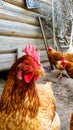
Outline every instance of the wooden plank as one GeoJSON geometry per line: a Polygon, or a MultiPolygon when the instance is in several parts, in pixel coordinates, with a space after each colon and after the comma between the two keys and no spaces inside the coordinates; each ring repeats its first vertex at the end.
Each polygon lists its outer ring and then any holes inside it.
{"type": "Polygon", "coordinates": [[[24,23],[35,25],[39,25],[38,21],[39,20],[34,17],[29,16],[24,13],[20,13],[17,11],[12,10],[14,9],[9,9],[8,7],[6,8],[2,8],[4,7],[0,6],[0,19],[10,20],[24,23]]]}
{"type": "Polygon", "coordinates": [[[9,49],[7,48],[6,50],[2,49],[4,50],[0,50],[0,54],[4,54],[5,52],[5,54],[9,53],[13,53],[17,52],[17,49],[9,49]]]}
{"type": "Polygon", "coordinates": [[[44,49],[44,44],[43,39],[38,39],[30,38],[26,38],[12,37],[4,36],[0,36],[0,50],[2,50],[6,49],[4,50],[8,49],[6,50],[10,49],[14,49],[19,47],[19,49],[23,48],[27,45],[26,44],[30,43],[36,46],[38,47],[36,48],[44,49]]]}
{"type": "Polygon", "coordinates": [[[11,53],[7,54],[0,54],[0,63],[5,62],[11,61],[15,61],[15,60],[17,56],[17,54],[15,53],[11,53]]]}
{"type": "MultiPolygon", "coordinates": [[[[15,48],[23,49],[28,43],[32,43],[31,44],[36,46],[37,50],[38,49],[44,50],[45,49],[44,40],[42,39],[29,38],[25,38],[13,37],[4,36],[0,36],[0,50],[4,50],[5,48],[5,50],[12,49],[17,49],[15,48]]],[[[49,39],[48,42],[48,46],[52,46],[53,44],[53,39],[49,39]]]]}
{"type": "Polygon", "coordinates": [[[23,0],[3,0],[9,3],[13,4],[17,6],[24,7],[25,5],[25,1],[23,0]]]}
{"type": "Polygon", "coordinates": [[[47,55],[46,50],[41,50],[40,57],[41,62],[48,61],[48,59],[47,55]]]}
{"type": "Polygon", "coordinates": [[[0,71],[9,70],[12,65],[14,62],[15,61],[10,61],[12,62],[0,63],[0,71]]]}
{"type": "MultiPolygon", "coordinates": [[[[40,30],[40,28],[39,26],[32,25],[25,23],[16,22],[7,20],[4,20],[0,19],[0,25],[2,30],[3,25],[6,29],[6,27],[10,27],[8,29],[12,28],[11,29],[13,28],[18,30],[18,29],[22,30],[23,33],[24,29],[28,29],[30,30],[28,31],[32,31],[30,29],[34,30],[40,30]]],[[[38,31],[40,32],[42,31],[38,31]]]]}
{"type": "Polygon", "coordinates": [[[5,20],[0,20],[0,35],[14,36],[23,37],[34,37],[39,38],[37,37],[42,38],[41,32],[40,28],[36,26],[30,25],[23,23],[16,22],[5,20]]]}
{"type": "Polygon", "coordinates": [[[40,52],[41,57],[45,57],[44,56],[46,57],[47,55],[46,50],[41,50],[41,54],[40,52]]]}
{"type": "MultiPolygon", "coordinates": [[[[23,0],[3,0],[5,1],[18,6],[22,7],[26,6],[26,2],[23,0]]],[[[47,4],[49,5],[47,6],[51,6],[51,4],[50,0],[46,1],[48,0],[39,0],[46,3],[47,4]]]]}
{"type": "MultiPolygon", "coordinates": [[[[35,38],[42,38],[42,36],[41,31],[39,26],[31,25],[24,23],[17,22],[5,20],[0,20],[0,35],[2,35],[6,36],[4,35],[8,36],[23,37],[32,38],[30,37],[35,38]]],[[[52,37],[49,37],[48,32],[49,31],[44,32],[46,33],[46,37],[49,38],[50,38],[52,37]]]]}
{"type": "MultiPolygon", "coordinates": [[[[14,5],[9,4],[5,2],[4,3],[3,7],[1,4],[0,7],[0,18],[3,19],[7,20],[8,23],[8,20],[12,21],[10,20],[14,21],[12,20],[19,22],[30,24],[37,25],[39,25],[38,20],[38,19],[34,18],[39,16],[40,15],[35,15],[35,13],[32,13],[26,10],[20,9],[19,7],[15,7],[14,5]]],[[[25,35],[25,37],[29,37],[30,36],[26,34],[27,35],[24,34],[19,33],[15,34],[17,33],[14,33],[14,30],[13,33],[11,33],[7,31],[8,34],[5,33],[7,32],[0,30],[2,31],[2,35],[6,35],[11,36],[12,34],[12,36],[16,35],[15,36],[24,37],[24,36],[25,35]]],[[[40,35],[39,38],[42,38],[40,35]]],[[[36,37],[37,39],[37,36],[33,36],[36,37]]]]}
{"type": "Polygon", "coordinates": [[[14,32],[7,31],[5,32],[4,30],[0,30],[0,35],[8,36],[19,37],[32,38],[30,37],[35,38],[42,38],[42,36],[37,34],[33,35],[33,34],[22,33],[14,32]]]}
{"type": "MultiPolygon", "coordinates": [[[[37,18],[39,16],[43,18],[45,18],[45,16],[44,15],[33,12],[29,9],[30,10],[23,8],[21,8],[17,6],[10,4],[10,2],[8,3],[4,1],[3,4],[0,4],[0,8],[2,9],[6,9],[11,11],[14,12],[18,13],[20,15],[21,14],[25,15],[24,14],[28,16],[35,17],[37,18]]],[[[14,0],[12,0],[12,1],[13,1],[14,0]]]]}
{"type": "Polygon", "coordinates": [[[25,17],[25,14],[23,17],[19,17],[19,14],[18,16],[14,16],[6,14],[4,14],[0,13],[0,19],[8,20],[13,21],[22,22],[20,23],[25,23],[38,26],[39,24],[37,19],[32,19],[32,16],[30,19],[27,17],[25,17]]]}
{"type": "MultiPolygon", "coordinates": [[[[19,6],[23,8],[27,8],[26,3],[24,0],[3,0],[9,3],[13,4],[17,6],[19,6]]],[[[34,12],[41,13],[41,9],[39,12],[39,9],[29,9],[34,12]]],[[[47,1],[45,0],[45,3],[49,6],[51,6],[51,4],[50,0],[47,1]]],[[[42,1],[44,0],[39,0],[42,1]]]]}
{"type": "Polygon", "coordinates": [[[7,70],[11,67],[12,63],[16,60],[17,56],[17,49],[8,49],[4,50],[0,50],[0,71],[5,70],[7,70]]]}

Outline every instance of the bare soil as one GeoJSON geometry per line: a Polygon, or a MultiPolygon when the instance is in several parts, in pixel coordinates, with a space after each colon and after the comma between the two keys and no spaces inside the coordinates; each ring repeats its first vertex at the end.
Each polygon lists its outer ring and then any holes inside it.
{"type": "MultiPolygon", "coordinates": [[[[58,112],[61,122],[61,130],[70,130],[70,117],[72,112],[73,114],[73,79],[70,78],[65,76],[65,75],[60,78],[59,78],[56,76],[58,72],[58,70],[57,69],[51,70],[50,71],[50,67],[49,64],[43,64],[44,70],[45,68],[46,76],[44,77],[40,77],[38,81],[38,82],[43,83],[45,83],[51,81],[53,84],[53,91],[56,101],[57,112],[58,112]]],[[[3,71],[2,76],[0,73],[0,96],[2,92],[6,81],[6,79],[7,71],[5,74],[3,71]]],[[[63,73],[66,74],[66,72],[63,73]]]]}

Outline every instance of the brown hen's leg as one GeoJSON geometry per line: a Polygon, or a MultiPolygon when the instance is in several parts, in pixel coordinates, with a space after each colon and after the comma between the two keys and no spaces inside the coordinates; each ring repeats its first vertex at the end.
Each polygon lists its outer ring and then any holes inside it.
{"type": "Polygon", "coordinates": [[[63,70],[59,70],[57,74],[56,73],[56,77],[60,78],[59,79],[63,77],[65,77],[70,78],[68,74],[67,73],[63,73],[64,71],[63,70]]]}
{"type": "Polygon", "coordinates": [[[59,70],[56,75],[56,76],[58,79],[62,78],[63,72],[62,70],[59,70]]]}
{"type": "Polygon", "coordinates": [[[51,70],[54,70],[53,64],[49,58],[49,61],[51,70]]]}

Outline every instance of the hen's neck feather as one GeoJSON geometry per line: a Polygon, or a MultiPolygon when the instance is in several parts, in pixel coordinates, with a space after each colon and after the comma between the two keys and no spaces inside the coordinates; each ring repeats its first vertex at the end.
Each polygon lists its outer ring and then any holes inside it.
{"type": "Polygon", "coordinates": [[[18,70],[18,66],[21,62],[22,63],[23,60],[26,59],[27,56],[25,55],[21,57],[16,60],[16,61],[12,66],[10,70],[9,75],[8,77],[12,77],[15,76],[18,70]]]}
{"type": "Polygon", "coordinates": [[[15,70],[13,74],[11,73],[16,66],[21,62],[22,62],[22,59],[24,59],[24,55],[21,60],[21,58],[17,60],[16,64],[15,62],[11,69],[9,75],[8,79],[5,86],[4,91],[3,91],[0,103],[0,111],[4,111],[9,114],[10,112],[19,110],[19,111],[21,110],[24,114],[25,115],[26,115],[28,110],[29,110],[29,116],[33,117],[34,116],[37,114],[40,103],[39,104],[39,99],[38,94],[35,88],[35,85],[34,76],[30,83],[27,84],[24,80],[20,80],[15,76],[16,74],[15,70]]]}

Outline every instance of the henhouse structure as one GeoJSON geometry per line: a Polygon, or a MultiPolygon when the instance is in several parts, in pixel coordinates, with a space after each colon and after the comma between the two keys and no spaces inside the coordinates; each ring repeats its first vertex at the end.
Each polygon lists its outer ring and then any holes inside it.
{"type": "Polygon", "coordinates": [[[56,47],[58,50],[67,49],[68,49],[69,45],[68,42],[69,44],[71,33],[71,26],[69,25],[72,25],[72,10],[69,11],[69,13],[66,9],[67,7],[68,11],[70,9],[70,5],[72,6],[71,2],[70,0],[70,4],[68,0],[67,1],[65,4],[63,0],[59,1],[55,0],[56,1],[44,0],[25,0],[27,1],[21,0],[1,0],[0,3],[0,62],[1,60],[0,66],[0,70],[7,69],[10,67],[15,60],[15,59],[21,55],[22,55],[22,51],[26,44],[30,42],[35,45],[36,45],[37,49],[39,48],[41,51],[41,61],[46,61],[48,60],[47,53],[47,47],[51,45],[56,47]],[[68,18],[62,18],[66,16],[66,13],[68,18]],[[5,65],[3,64],[4,62],[5,64],[5,65]]]}

